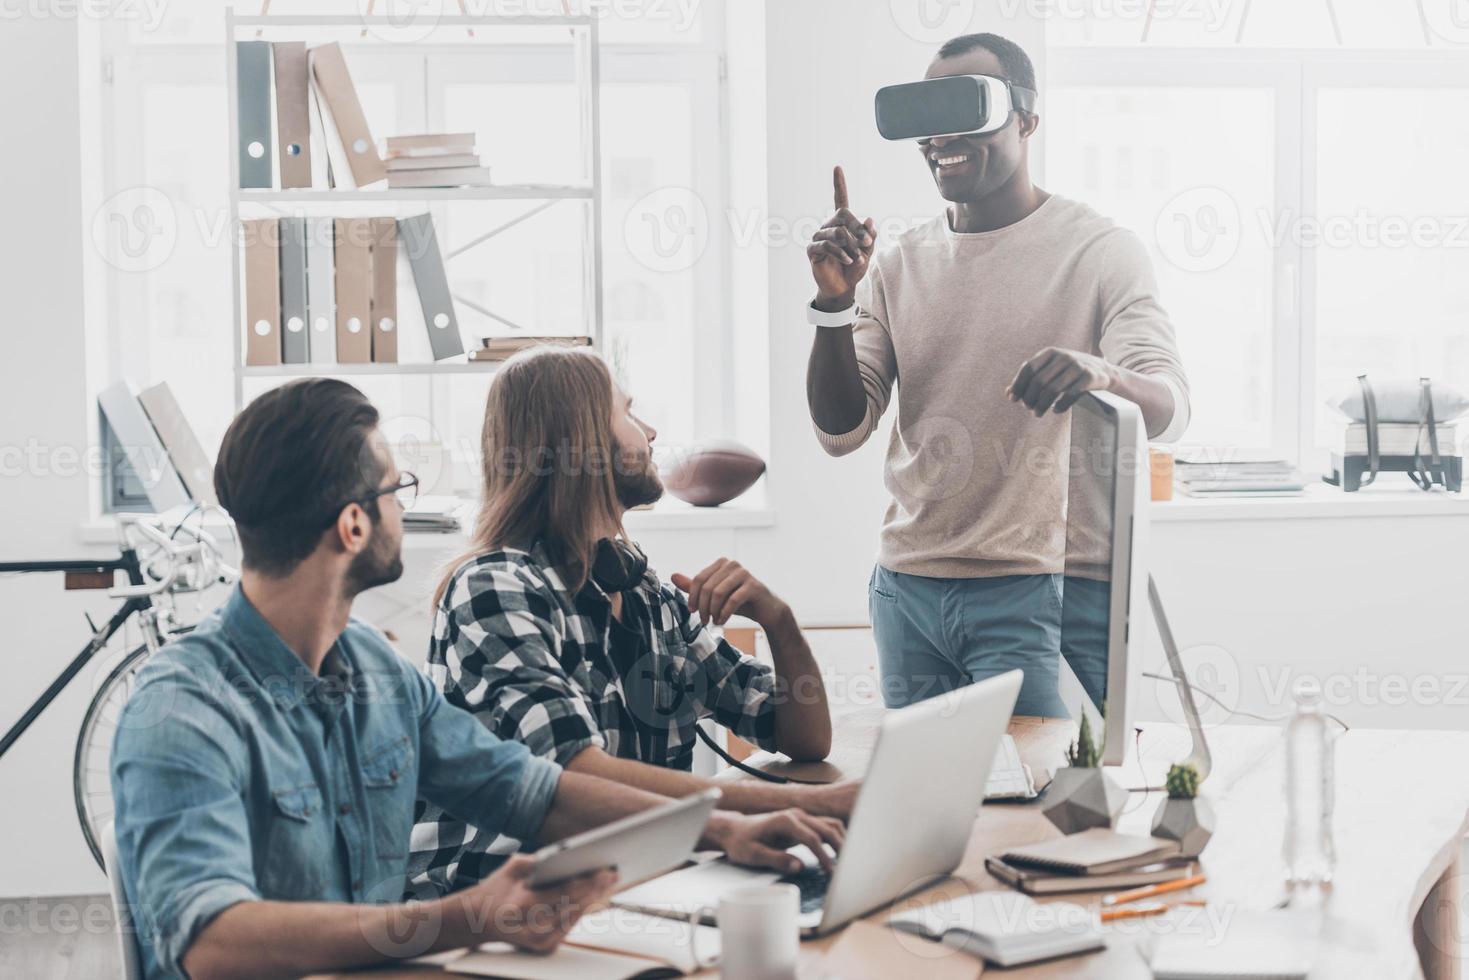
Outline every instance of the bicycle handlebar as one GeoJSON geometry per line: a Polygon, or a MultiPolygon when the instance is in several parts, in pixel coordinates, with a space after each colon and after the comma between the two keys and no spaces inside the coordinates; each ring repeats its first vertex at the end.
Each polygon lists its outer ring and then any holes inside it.
{"type": "Polygon", "coordinates": [[[164,563],[163,569],[154,582],[116,587],[109,590],[109,596],[118,599],[148,598],[170,591],[196,591],[214,584],[231,584],[239,578],[239,570],[225,562],[222,550],[212,535],[202,529],[179,525],[170,533],[165,533],[157,516],[144,514],[118,514],[119,534],[124,550],[132,546],[127,534],[133,529],[158,550],[147,563],[150,573],[156,563],[164,563]],[[192,544],[181,544],[173,537],[182,530],[194,540],[192,544]],[[186,573],[191,569],[199,569],[199,575],[191,577],[186,573]]]}

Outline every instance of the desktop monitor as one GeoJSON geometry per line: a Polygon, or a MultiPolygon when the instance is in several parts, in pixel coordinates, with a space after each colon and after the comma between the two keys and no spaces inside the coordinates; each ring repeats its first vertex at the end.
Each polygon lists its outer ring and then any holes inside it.
{"type": "Polygon", "coordinates": [[[1145,550],[1148,500],[1150,496],[1145,427],[1139,410],[1132,402],[1098,391],[1082,398],[1072,407],[1066,530],[1066,556],[1062,604],[1061,647],[1064,661],[1084,691],[1083,710],[1093,714],[1093,730],[1104,738],[1103,765],[1121,765],[1126,749],[1129,710],[1141,659],[1128,657],[1131,641],[1141,642],[1141,623],[1148,607],[1145,550]]]}

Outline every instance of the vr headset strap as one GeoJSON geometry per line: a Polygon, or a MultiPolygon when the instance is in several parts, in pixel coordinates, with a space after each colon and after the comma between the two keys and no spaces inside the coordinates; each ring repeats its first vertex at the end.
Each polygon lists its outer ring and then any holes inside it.
{"type": "Polygon", "coordinates": [[[1013,108],[1017,110],[1033,113],[1037,98],[1037,92],[1033,89],[1007,82],[1013,108]]]}
{"type": "Polygon", "coordinates": [[[1430,378],[1420,378],[1422,389],[1420,429],[1414,455],[1414,471],[1409,474],[1414,483],[1425,491],[1429,491],[1435,483],[1446,483],[1443,466],[1440,454],[1430,378]],[[1421,451],[1424,426],[1427,430],[1430,452],[1429,465],[1425,467],[1421,451]]]}

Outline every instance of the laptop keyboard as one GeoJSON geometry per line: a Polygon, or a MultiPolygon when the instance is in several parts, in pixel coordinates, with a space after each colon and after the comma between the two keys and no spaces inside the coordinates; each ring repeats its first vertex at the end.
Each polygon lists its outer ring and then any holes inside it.
{"type": "Polygon", "coordinates": [[[805,868],[798,872],[783,877],[778,881],[796,885],[800,892],[800,913],[805,914],[820,911],[823,907],[831,876],[819,866],[805,868]]]}

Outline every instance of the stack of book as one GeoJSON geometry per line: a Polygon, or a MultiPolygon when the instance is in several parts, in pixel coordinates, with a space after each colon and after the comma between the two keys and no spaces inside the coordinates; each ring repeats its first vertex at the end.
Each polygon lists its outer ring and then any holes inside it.
{"type": "Polygon", "coordinates": [[[584,336],[508,336],[482,338],[482,348],[470,352],[469,359],[473,361],[500,362],[523,350],[542,346],[575,347],[589,347],[592,341],[590,337],[584,336]]]}
{"type": "Polygon", "coordinates": [[[466,505],[466,501],[458,497],[446,495],[420,495],[404,514],[403,525],[405,532],[427,532],[450,533],[458,531],[461,527],[460,516],[466,505]]]}
{"type": "Polygon", "coordinates": [[[1183,493],[1196,497],[1222,498],[1261,497],[1294,497],[1304,495],[1306,484],[1305,476],[1291,464],[1283,460],[1267,460],[1243,462],[1178,459],[1175,463],[1175,484],[1183,493]]]}
{"type": "MultiPolygon", "coordinates": [[[[1431,450],[1428,427],[1420,423],[1378,423],[1378,451],[1381,456],[1413,456],[1417,453],[1426,456],[1431,450]]],[[[1333,447],[1343,456],[1368,454],[1367,424],[1363,422],[1351,422],[1344,427],[1339,445],[1333,447]]],[[[1440,455],[1447,456],[1457,455],[1459,441],[1457,426],[1453,422],[1436,424],[1436,431],[1440,455]]]]}
{"type": "Polygon", "coordinates": [[[996,879],[1027,894],[1042,895],[1136,888],[1185,878],[1191,874],[1192,862],[1180,858],[1178,842],[1153,837],[1122,834],[1106,829],[1092,829],[986,858],[986,870],[996,879]]]}
{"type": "Polygon", "coordinates": [[[490,168],[482,166],[476,151],[475,135],[471,133],[446,133],[393,136],[385,138],[384,153],[389,188],[431,188],[465,186],[486,186],[491,183],[490,168]]]}

